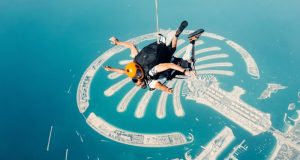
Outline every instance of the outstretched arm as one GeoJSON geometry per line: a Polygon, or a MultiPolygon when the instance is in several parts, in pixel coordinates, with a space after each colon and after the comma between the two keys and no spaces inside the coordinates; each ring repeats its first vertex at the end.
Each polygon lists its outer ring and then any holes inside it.
{"type": "Polygon", "coordinates": [[[170,88],[168,88],[168,87],[164,85],[159,82],[157,82],[155,86],[155,89],[158,89],[168,93],[168,94],[172,94],[173,92],[174,91],[170,88]]]}
{"type": "Polygon", "coordinates": [[[108,71],[116,72],[120,74],[125,74],[125,70],[116,68],[113,68],[109,66],[105,66],[104,68],[107,72],[108,71]]]}
{"type": "Polygon", "coordinates": [[[120,41],[115,37],[111,37],[110,40],[113,44],[122,46],[130,49],[131,53],[132,54],[129,56],[134,57],[138,54],[138,51],[135,45],[133,44],[135,43],[129,42],[124,42],[120,41]]]}

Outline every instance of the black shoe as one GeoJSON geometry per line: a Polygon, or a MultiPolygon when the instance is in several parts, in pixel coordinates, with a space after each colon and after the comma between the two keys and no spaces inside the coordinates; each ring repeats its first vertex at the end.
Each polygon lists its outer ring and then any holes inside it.
{"type": "Polygon", "coordinates": [[[189,39],[195,36],[197,38],[201,37],[200,36],[204,31],[204,29],[199,29],[195,31],[194,32],[189,34],[188,37],[189,39]]]}
{"type": "Polygon", "coordinates": [[[176,32],[175,37],[179,37],[179,36],[182,32],[188,25],[188,22],[186,21],[182,21],[176,32]]]}

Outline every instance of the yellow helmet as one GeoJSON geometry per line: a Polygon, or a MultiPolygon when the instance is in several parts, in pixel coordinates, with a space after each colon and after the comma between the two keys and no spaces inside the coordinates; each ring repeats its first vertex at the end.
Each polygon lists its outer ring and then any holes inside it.
{"type": "Polygon", "coordinates": [[[134,62],[132,62],[128,63],[125,67],[125,72],[128,77],[132,78],[143,79],[144,77],[144,73],[142,67],[138,64],[134,62]]]}

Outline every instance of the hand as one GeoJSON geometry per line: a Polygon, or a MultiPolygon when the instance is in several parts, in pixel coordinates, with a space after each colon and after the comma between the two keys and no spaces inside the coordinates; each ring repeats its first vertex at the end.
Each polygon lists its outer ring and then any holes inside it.
{"type": "Polygon", "coordinates": [[[111,42],[111,44],[116,45],[117,45],[117,43],[119,40],[115,37],[114,36],[109,39],[111,42]]]}
{"type": "Polygon", "coordinates": [[[111,71],[112,68],[110,66],[106,66],[103,68],[107,71],[111,71]]]}
{"type": "Polygon", "coordinates": [[[173,93],[173,89],[172,88],[168,88],[167,92],[168,94],[172,94],[173,93]]]}
{"type": "Polygon", "coordinates": [[[196,76],[196,75],[195,71],[191,70],[189,71],[185,71],[185,75],[188,76],[189,76],[193,78],[197,77],[196,76]]]}

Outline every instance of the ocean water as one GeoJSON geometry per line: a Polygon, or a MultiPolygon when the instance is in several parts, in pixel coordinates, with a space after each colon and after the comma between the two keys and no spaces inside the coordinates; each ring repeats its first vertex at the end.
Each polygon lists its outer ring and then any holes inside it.
{"type": "MultiPolygon", "coordinates": [[[[135,119],[134,114],[135,106],[142,95],[138,94],[130,103],[127,111],[119,114],[116,110],[117,104],[132,86],[128,85],[111,97],[105,97],[103,91],[117,81],[107,80],[107,72],[100,70],[96,75],[93,81],[91,91],[91,107],[88,112],[92,111],[114,125],[127,130],[145,133],[166,132],[177,130],[185,134],[192,133],[196,140],[189,145],[165,148],[146,148],[129,146],[112,141],[100,135],[87,125],[76,104],[76,91],[81,77],[88,66],[101,54],[112,47],[107,40],[113,35],[122,40],[126,40],[155,31],[155,8],[154,1],[125,0],[121,1],[90,0],[86,1],[56,0],[48,1],[38,0],[1,0],[0,5],[0,50],[1,94],[0,99],[1,113],[0,124],[1,128],[0,137],[0,159],[64,159],[68,147],[68,159],[93,159],[114,160],[124,159],[133,160],[150,159],[167,159],[184,158],[185,148],[191,149],[191,154],[194,158],[210,140],[226,125],[232,128],[236,138],[230,146],[220,155],[219,159],[226,157],[233,147],[245,139],[249,149],[240,155],[239,159],[267,159],[275,144],[275,140],[268,132],[253,137],[247,132],[215,111],[203,105],[196,104],[192,101],[183,101],[186,116],[179,118],[175,116],[170,106],[167,111],[167,117],[162,120],[157,119],[155,115],[156,104],[152,102],[143,119],[135,119]],[[50,127],[53,126],[52,136],[49,151],[46,151],[50,127]],[[194,119],[199,118],[199,123],[194,119]]],[[[206,1],[173,1],[161,0],[159,4],[159,24],[162,29],[175,29],[181,21],[185,19],[189,21],[188,29],[192,30],[203,27],[206,31],[221,35],[236,42],[245,48],[254,58],[260,70],[260,79],[254,80],[245,72],[245,68],[239,56],[231,56],[230,60],[235,63],[231,70],[236,74],[232,77],[224,76],[218,76],[221,87],[229,92],[235,84],[246,90],[246,94],[241,97],[244,101],[262,111],[271,114],[272,126],[280,130],[284,128],[283,117],[289,103],[296,102],[296,110],[299,106],[297,94],[300,89],[299,63],[300,57],[299,32],[300,24],[299,20],[300,2],[296,0],[287,1],[269,0],[261,1],[257,0],[247,1],[229,0],[225,2],[216,0],[206,1]],[[261,100],[256,99],[266,87],[268,83],[278,83],[289,87],[272,95],[271,99],[261,100]]],[[[208,47],[215,43],[204,38],[205,42],[202,47],[208,47]]],[[[117,58],[127,58],[129,51],[121,52],[125,56],[117,58]]],[[[230,51],[224,44],[220,44],[225,51],[230,51]]],[[[118,65],[112,59],[109,65],[118,65]]],[[[158,97],[160,93],[156,92],[154,96],[158,97]]]]}

